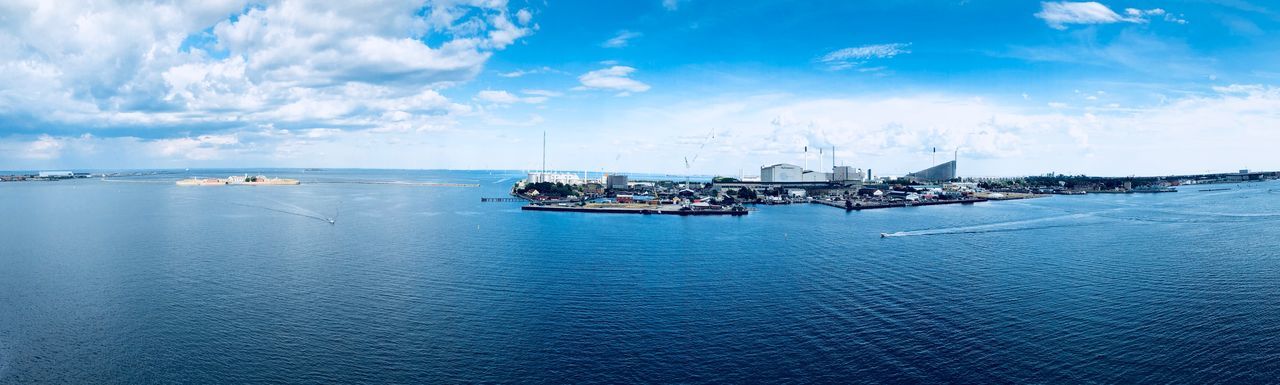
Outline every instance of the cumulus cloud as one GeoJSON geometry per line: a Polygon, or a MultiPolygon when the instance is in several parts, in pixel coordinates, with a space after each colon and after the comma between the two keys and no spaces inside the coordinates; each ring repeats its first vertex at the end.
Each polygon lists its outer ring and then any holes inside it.
{"type": "Polygon", "coordinates": [[[1165,10],[1160,8],[1145,10],[1130,8],[1126,9],[1124,15],[1119,14],[1103,4],[1096,2],[1041,2],[1042,10],[1033,16],[1045,21],[1048,26],[1055,29],[1064,30],[1071,24],[1107,24],[1123,22],[1132,23],[1147,23],[1150,17],[1161,17],[1167,21],[1179,24],[1187,24],[1186,20],[1169,13],[1165,10]]]}
{"type": "Polygon", "coordinates": [[[156,140],[148,143],[153,153],[165,158],[178,157],[195,160],[204,160],[217,159],[223,157],[223,148],[240,143],[236,135],[203,135],[194,138],[188,137],[156,140]]]}
{"type": "Polygon", "coordinates": [[[516,19],[521,25],[525,25],[529,24],[532,20],[533,16],[531,12],[527,9],[522,9],[516,12],[516,19]]]}
{"type": "Polygon", "coordinates": [[[63,141],[48,135],[41,135],[38,139],[28,144],[21,153],[21,157],[29,159],[55,159],[59,157],[64,146],[63,141]]]}
{"type": "MultiPolygon", "coordinates": [[[[468,106],[447,100],[439,91],[475,78],[493,53],[506,48],[534,31],[532,10],[509,10],[505,1],[486,0],[335,2],[280,0],[257,2],[226,0],[187,3],[116,1],[15,1],[0,7],[0,62],[0,120],[26,122],[28,127],[9,135],[34,135],[42,128],[53,130],[89,130],[103,135],[123,126],[148,138],[168,139],[160,148],[183,149],[208,159],[221,144],[201,140],[201,136],[273,123],[294,127],[359,130],[408,131],[438,130],[451,124],[454,117],[473,112],[468,106]],[[196,137],[174,137],[173,132],[192,132],[196,137]]],[[[56,157],[53,147],[45,147],[38,153],[56,157]]],[[[180,154],[177,150],[156,153],[180,154]]]]}
{"type": "MultiPolygon", "coordinates": [[[[893,43],[889,44],[878,44],[844,48],[830,52],[818,60],[834,70],[842,70],[859,66],[873,59],[886,59],[911,52],[907,49],[911,43],[893,43]]],[[[875,72],[884,68],[878,67],[863,72],[875,72]]]]}
{"type": "Polygon", "coordinates": [[[592,89],[620,91],[619,96],[625,96],[635,92],[643,92],[649,90],[650,86],[629,77],[636,69],[632,67],[616,65],[608,68],[588,72],[580,76],[579,79],[581,86],[577,87],[578,90],[592,89]]]}
{"type": "Polygon", "coordinates": [[[630,40],[640,37],[642,34],[638,32],[623,30],[618,32],[615,36],[602,43],[602,46],[606,48],[619,48],[626,47],[629,43],[630,40]]]}

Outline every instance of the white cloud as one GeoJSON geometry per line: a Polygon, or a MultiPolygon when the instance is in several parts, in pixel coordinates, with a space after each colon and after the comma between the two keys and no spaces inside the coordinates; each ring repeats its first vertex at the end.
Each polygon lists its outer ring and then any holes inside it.
{"type": "Polygon", "coordinates": [[[548,96],[544,95],[538,95],[523,97],[518,96],[509,92],[505,91],[484,90],[477,93],[475,99],[482,102],[494,104],[505,104],[526,103],[533,104],[542,103],[548,100],[548,96]]]}
{"type": "Polygon", "coordinates": [[[555,97],[562,96],[563,93],[555,91],[536,89],[527,89],[520,92],[531,95],[549,97],[555,97]]]}
{"type": "Polygon", "coordinates": [[[618,32],[615,36],[604,42],[602,46],[606,48],[617,48],[626,47],[632,39],[643,36],[641,33],[631,31],[623,30],[618,32]]]}
{"type": "Polygon", "coordinates": [[[1133,29],[1126,29],[1104,40],[1091,38],[1065,44],[1057,44],[1034,47],[1012,47],[1007,56],[1026,60],[1059,62],[1090,66],[1103,66],[1165,77],[1192,78],[1201,79],[1207,73],[1214,71],[1216,59],[1201,54],[1184,40],[1164,37],[1133,29]]]}
{"type": "Polygon", "coordinates": [[[500,72],[499,76],[510,78],[515,78],[522,77],[528,75],[540,74],[549,73],[563,73],[561,72],[546,66],[525,70],[517,70],[509,72],[501,73],[500,72]]]}
{"type": "Polygon", "coordinates": [[[531,12],[527,9],[520,9],[516,14],[516,18],[518,22],[522,25],[526,25],[530,23],[533,16],[531,12]]]}
{"type": "MultiPolygon", "coordinates": [[[[18,1],[0,7],[0,68],[0,118],[35,120],[32,126],[77,127],[92,131],[119,126],[157,129],[150,132],[190,132],[195,135],[272,123],[341,129],[404,131],[437,130],[452,124],[453,115],[473,113],[467,106],[450,102],[437,91],[474,79],[493,53],[532,33],[533,12],[526,9],[511,11],[502,0],[326,2],[278,0],[252,4],[224,0],[187,3],[116,1],[18,1]]],[[[200,138],[173,138],[172,147],[200,138]]],[[[47,147],[42,154],[56,154],[47,147]]]]}
{"type": "MultiPolygon", "coordinates": [[[[834,70],[842,70],[857,67],[872,59],[885,59],[912,52],[908,48],[911,43],[893,43],[889,44],[877,44],[845,48],[833,51],[823,56],[818,60],[834,70]]],[[[861,72],[874,72],[884,69],[884,67],[873,67],[861,72]]]]}
{"type": "MultiPolygon", "coordinates": [[[[651,105],[611,111],[588,118],[567,120],[557,116],[482,117],[489,126],[552,126],[551,163],[562,169],[594,169],[599,167],[636,172],[685,172],[681,158],[696,153],[706,132],[715,126],[715,136],[699,154],[693,173],[737,175],[739,168],[750,176],[760,164],[783,162],[803,163],[802,147],[836,146],[838,160],[852,166],[875,169],[877,175],[899,174],[923,168],[930,162],[929,148],[960,149],[962,176],[1026,175],[1050,172],[1097,175],[1155,175],[1274,166],[1274,131],[1280,124],[1280,88],[1263,85],[1228,85],[1205,94],[1182,96],[1150,107],[1113,108],[1076,107],[1060,110],[1026,104],[1010,105],[969,95],[937,94],[811,97],[771,94],[698,97],[676,104],[651,105]],[[616,135],[620,132],[642,132],[646,135],[616,135]]],[[[34,136],[0,138],[0,164],[19,169],[91,167],[203,167],[271,164],[286,167],[339,167],[506,168],[535,165],[541,130],[503,131],[491,129],[435,130],[436,122],[406,120],[404,125],[386,126],[377,133],[324,127],[287,129],[265,126],[228,133],[165,139],[34,136]],[[93,154],[94,148],[111,148],[93,154]]],[[[432,104],[430,94],[404,104],[432,104]]],[[[811,167],[817,168],[817,159],[810,157],[811,167]]]]}
{"type": "Polygon", "coordinates": [[[1038,18],[1042,19],[1051,27],[1057,29],[1066,29],[1066,24],[1102,24],[1119,22],[1127,20],[1101,3],[1095,2],[1041,2],[1042,10],[1034,15],[1038,18]]]}
{"type": "Polygon", "coordinates": [[[41,159],[39,160],[55,159],[61,156],[61,152],[64,146],[62,140],[46,135],[41,135],[37,140],[32,142],[26,146],[20,157],[28,159],[41,159]]]}
{"type": "Polygon", "coordinates": [[[580,76],[579,80],[582,86],[575,88],[580,90],[587,89],[596,89],[620,91],[619,96],[625,96],[635,92],[643,92],[649,90],[651,86],[628,77],[637,69],[627,66],[613,66],[608,68],[599,70],[591,71],[580,76]]]}
{"type": "Polygon", "coordinates": [[[502,104],[510,104],[520,102],[519,97],[505,91],[499,91],[485,90],[477,93],[475,99],[484,102],[502,104]]]}
{"type": "Polygon", "coordinates": [[[155,155],[166,158],[178,157],[193,160],[209,160],[222,158],[225,154],[223,153],[224,147],[238,144],[240,140],[234,135],[204,135],[194,138],[189,137],[157,140],[148,143],[155,155]]]}
{"type": "MultiPolygon", "coordinates": [[[[856,167],[873,168],[881,175],[905,173],[929,166],[929,148],[960,149],[961,174],[975,176],[1022,175],[1055,172],[1096,175],[1162,175],[1275,164],[1269,144],[1280,121],[1280,88],[1251,85],[1222,87],[1208,95],[1189,96],[1146,107],[1075,107],[1060,109],[1024,104],[1005,104],[971,96],[934,94],[816,98],[790,95],[732,95],[698,98],[677,104],[639,107],[601,119],[584,121],[575,126],[551,120],[547,123],[589,134],[591,127],[609,126],[612,130],[567,139],[580,163],[559,165],[563,168],[615,167],[655,172],[684,172],[681,158],[697,151],[698,144],[682,144],[681,138],[703,135],[710,127],[720,127],[700,156],[693,173],[737,175],[740,168],[750,176],[759,165],[781,162],[804,164],[802,147],[836,146],[838,160],[856,167]],[[647,132],[644,137],[615,138],[617,132],[647,132]],[[612,164],[618,157],[631,160],[612,164]]],[[[810,154],[810,166],[817,168],[817,160],[810,154]]]]}
{"type": "Polygon", "coordinates": [[[1097,2],[1042,2],[1042,10],[1033,16],[1045,21],[1048,26],[1055,29],[1064,30],[1071,24],[1107,24],[1123,22],[1132,23],[1146,23],[1151,16],[1161,17],[1167,21],[1179,24],[1187,24],[1186,20],[1168,13],[1165,9],[1157,8],[1145,10],[1131,8],[1125,9],[1125,16],[1117,13],[1105,5],[1097,2]]]}
{"type": "Polygon", "coordinates": [[[824,56],[821,60],[825,62],[844,60],[861,60],[877,58],[889,58],[906,53],[911,53],[906,48],[910,44],[894,43],[892,44],[880,44],[846,48],[834,51],[824,56]]]}
{"type": "Polygon", "coordinates": [[[677,10],[681,1],[682,0],[662,0],[662,5],[666,10],[671,11],[677,10]]]}

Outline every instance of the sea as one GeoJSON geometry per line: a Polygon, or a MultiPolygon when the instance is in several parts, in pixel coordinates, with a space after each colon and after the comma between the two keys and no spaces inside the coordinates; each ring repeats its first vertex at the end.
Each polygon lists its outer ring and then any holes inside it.
{"type": "Polygon", "coordinates": [[[1064,196],[973,204],[852,211],[811,204],[760,206],[743,217],[686,217],[520,211],[520,202],[482,203],[482,197],[505,197],[519,171],[317,170],[178,170],[102,179],[0,183],[0,384],[146,384],[493,383],[530,384],[706,383],[1201,384],[1276,383],[1280,370],[1280,182],[1181,186],[1176,193],[1064,196]],[[175,186],[174,181],[191,176],[222,177],[247,173],[301,179],[301,186],[175,186]]]}

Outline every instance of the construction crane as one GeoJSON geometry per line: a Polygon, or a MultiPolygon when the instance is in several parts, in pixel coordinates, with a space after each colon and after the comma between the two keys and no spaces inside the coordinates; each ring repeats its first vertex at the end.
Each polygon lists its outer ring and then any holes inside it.
{"type": "Polygon", "coordinates": [[[697,150],[694,152],[692,162],[687,155],[684,160],[686,171],[685,173],[686,179],[685,189],[690,189],[690,183],[691,165],[696,162],[701,152],[709,142],[711,140],[715,138],[715,130],[713,127],[709,132],[707,136],[700,144],[697,150]]]}

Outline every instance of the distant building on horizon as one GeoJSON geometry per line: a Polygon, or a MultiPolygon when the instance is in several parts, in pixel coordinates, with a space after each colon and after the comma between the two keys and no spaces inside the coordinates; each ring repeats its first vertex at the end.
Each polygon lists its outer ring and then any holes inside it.
{"type": "Polygon", "coordinates": [[[526,183],[559,183],[569,185],[579,185],[585,182],[583,178],[576,174],[570,173],[536,172],[529,172],[526,179],[526,183]]]}
{"type": "Polygon", "coordinates": [[[37,175],[41,178],[71,178],[75,175],[70,171],[39,171],[37,175]]]}

